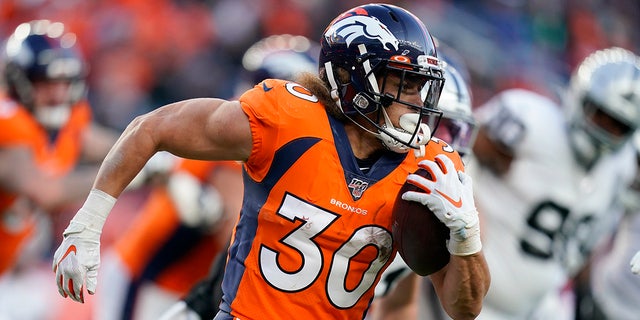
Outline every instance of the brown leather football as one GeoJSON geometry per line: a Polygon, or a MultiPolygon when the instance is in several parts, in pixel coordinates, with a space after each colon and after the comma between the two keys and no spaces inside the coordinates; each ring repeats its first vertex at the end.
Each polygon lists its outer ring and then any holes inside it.
{"type": "MultiPolygon", "coordinates": [[[[428,207],[416,202],[403,200],[400,196],[407,191],[414,191],[425,192],[406,181],[397,195],[393,210],[393,222],[392,229],[394,245],[399,253],[406,263],[413,271],[422,276],[426,276],[439,270],[449,262],[450,256],[446,243],[449,238],[449,229],[435,215],[428,207]]],[[[427,170],[420,168],[415,173],[430,179],[432,177],[427,170]]]]}

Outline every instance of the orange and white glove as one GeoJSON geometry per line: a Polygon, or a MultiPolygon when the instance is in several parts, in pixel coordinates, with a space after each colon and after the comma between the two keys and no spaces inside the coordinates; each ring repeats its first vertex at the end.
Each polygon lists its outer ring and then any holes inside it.
{"type": "Polygon", "coordinates": [[[415,174],[410,174],[406,180],[423,190],[425,192],[407,191],[402,195],[402,199],[421,203],[429,208],[450,230],[450,238],[448,244],[448,249],[451,254],[462,256],[470,255],[479,252],[482,247],[480,237],[479,218],[474,201],[471,177],[461,171],[456,171],[454,163],[445,155],[437,155],[434,161],[424,160],[417,165],[431,173],[431,179],[415,174]]]}
{"type": "Polygon", "coordinates": [[[117,199],[102,191],[93,188],[82,207],[78,211],[63,233],[64,238],[54,255],[52,268],[55,273],[59,293],[64,297],[68,297],[84,304],[83,292],[86,284],[86,289],[89,294],[94,294],[96,290],[98,269],[100,264],[100,236],[107,217],[117,199]]]}

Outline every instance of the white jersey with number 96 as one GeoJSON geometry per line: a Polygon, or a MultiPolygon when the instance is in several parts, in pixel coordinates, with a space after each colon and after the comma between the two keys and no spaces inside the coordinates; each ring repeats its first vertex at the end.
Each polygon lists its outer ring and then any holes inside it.
{"type": "Polygon", "coordinates": [[[479,319],[524,319],[531,313],[540,299],[547,293],[560,288],[571,274],[581,267],[590,248],[602,232],[617,219],[609,208],[635,171],[633,150],[630,144],[615,153],[607,154],[588,172],[574,160],[568,137],[565,116],[561,108],[549,99],[532,92],[521,90],[508,90],[478,109],[478,119],[493,135],[508,135],[515,155],[509,171],[500,178],[473,160],[467,170],[474,180],[474,190],[477,207],[480,213],[483,235],[483,248],[492,276],[492,283],[479,319]]]}

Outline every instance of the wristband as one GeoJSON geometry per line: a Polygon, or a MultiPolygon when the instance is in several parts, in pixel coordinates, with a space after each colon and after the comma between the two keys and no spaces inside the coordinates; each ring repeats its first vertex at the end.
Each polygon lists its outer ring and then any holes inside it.
{"type": "Polygon", "coordinates": [[[479,223],[476,221],[474,224],[464,228],[456,232],[451,231],[450,238],[447,244],[449,252],[453,255],[461,256],[465,256],[477,253],[482,249],[482,245],[480,235],[479,223]]]}
{"type": "Polygon", "coordinates": [[[63,233],[65,236],[69,234],[78,232],[78,228],[72,227],[74,223],[83,227],[83,228],[100,234],[108,215],[115,204],[117,199],[102,191],[97,189],[92,189],[84,203],[72,220],[68,228],[63,233]]]}

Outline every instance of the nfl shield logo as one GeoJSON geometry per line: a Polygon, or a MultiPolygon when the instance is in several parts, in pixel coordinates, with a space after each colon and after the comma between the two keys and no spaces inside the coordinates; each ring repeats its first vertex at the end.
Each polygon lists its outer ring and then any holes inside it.
{"type": "Polygon", "coordinates": [[[368,187],[369,183],[365,181],[361,180],[357,178],[352,178],[352,179],[348,186],[351,191],[351,193],[353,200],[357,200],[360,199],[364,192],[368,187]]]}

